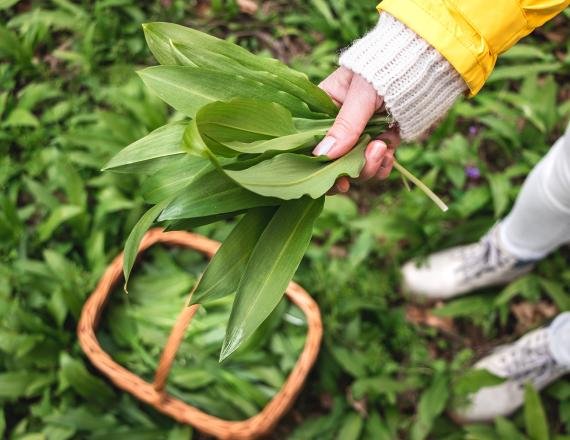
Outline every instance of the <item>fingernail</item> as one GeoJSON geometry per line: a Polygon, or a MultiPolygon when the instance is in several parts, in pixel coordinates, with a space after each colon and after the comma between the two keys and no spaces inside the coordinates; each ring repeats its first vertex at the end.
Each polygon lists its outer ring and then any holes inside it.
{"type": "Polygon", "coordinates": [[[334,137],[330,136],[326,136],[316,147],[313,151],[313,154],[316,156],[326,155],[332,148],[336,143],[336,139],[334,137]]]}
{"type": "Polygon", "coordinates": [[[387,148],[385,144],[382,142],[378,141],[373,143],[371,148],[369,152],[369,156],[368,159],[372,162],[379,162],[382,158],[382,153],[385,148],[387,148]]]}
{"type": "Polygon", "coordinates": [[[341,180],[337,185],[339,192],[344,193],[348,192],[348,191],[350,187],[349,182],[346,180],[341,180]]]}

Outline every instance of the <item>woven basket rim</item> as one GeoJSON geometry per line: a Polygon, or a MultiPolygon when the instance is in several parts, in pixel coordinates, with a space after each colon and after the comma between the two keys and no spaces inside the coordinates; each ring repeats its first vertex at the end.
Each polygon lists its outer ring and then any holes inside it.
{"type": "MultiPolygon", "coordinates": [[[[181,423],[188,424],[205,433],[223,439],[252,439],[269,433],[279,420],[292,405],[317,357],[322,337],[322,324],[320,312],[316,303],[301,286],[291,281],[285,295],[306,314],[308,330],[303,350],[281,389],[259,413],[245,420],[239,421],[228,421],[208,414],[166,393],[164,389],[171,366],[186,329],[199,306],[185,307],[180,314],[166,345],[158,365],[154,383],[147,382],[125,368],[115,361],[103,350],[96,337],[96,332],[100,318],[113,287],[122,277],[123,252],[110,263],[95,289],[84,304],[77,330],[80,345],[92,364],[106,376],[119,388],[131,394],[181,423]]],[[[144,234],[137,256],[156,243],[161,243],[192,248],[210,257],[220,248],[220,243],[197,234],[182,231],[164,232],[158,227],[144,234]]]]}

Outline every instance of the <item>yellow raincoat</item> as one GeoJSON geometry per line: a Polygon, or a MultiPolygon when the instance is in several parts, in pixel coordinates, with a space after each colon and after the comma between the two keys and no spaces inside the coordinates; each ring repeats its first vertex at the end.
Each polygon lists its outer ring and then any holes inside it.
{"type": "Polygon", "coordinates": [[[555,16],[570,4],[570,0],[384,0],[378,7],[379,11],[386,11],[407,25],[439,51],[462,76],[468,85],[472,97],[480,90],[494,68],[498,55],[504,52],[522,38],[555,16]]]}

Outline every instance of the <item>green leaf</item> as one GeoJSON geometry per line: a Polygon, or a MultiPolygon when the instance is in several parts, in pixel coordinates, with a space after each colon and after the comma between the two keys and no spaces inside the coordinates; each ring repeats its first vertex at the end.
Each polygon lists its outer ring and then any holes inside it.
{"type": "Polygon", "coordinates": [[[234,150],[242,153],[253,154],[259,154],[275,152],[287,152],[294,151],[299,149],[316,145],[320,137],[324,136],[328,130],[315,130],[287,135],[272,139],[266,140],[262,140],[251,142],[227,141],[223,144],[234,150]]]}
{"type": "Polygon", "coordinates": [[[196,120],[196,127],[189,127],[185,134],[185,142],[189,150],[198,154],[207,155],[215,163],[219,162],[220,158],[208,153],[208,150],[219,155],[228,156],[235,156],[240,153],[257,154],[255,158],[248,162],[243,160],[232,165],[232,169],[243,169],[272,157],[280,152],[296,150],[307,147],[313,147],[330,127],[330,123],[319,129],[312,128],[299,133],[288,110],[277,104],[260,101],[238,99],[225,103],[216,102],[207,106],[199,111],[196,120]],[[201,139],[208,139],[206,143],[201,139]]]}
{"type": "Polygon", "coordinates": [[[215,102],[201,108],[196,115],[196,120],[199,130],[204,138],[211,138],[221,143],[235,141],[250,142],[269,139],[296,133],[296,130],[291,113],[281,105],[271,102],[247,99],[234,99],[228,102],[215,102]]]}
{"type": "Polygon", "coordinates": [[[85,398],[103,405],[107,405],[114,401],[116,397],[113,391],[105,382],[89,373],[85,366],[81,360],[72,358],[69,354],[62,352],[60,357],[61,371],[61,375],[69,385],[73,388],[76,393],[85,398]]]}
{"type": "Polygon", "coordinates": [[[145,36],[152,52],[161,64],[171,64],[176,62],[170,50],[170,41],[186,46],[205,50],[225,56],[252,70],[266,71],[285,76],[292,82],[303,81],[309,81],[305,75],[288,67],[277,60],[256,55],[237,45],[217,38],[208,34],[186,27],[170,23],[155,22],[143,25],[145,36]]]}
{"type": "Polygon", "coordinates": [[[0,10],[8,9],[20,1],[21,0],[0,0],[0,10]]]}
{"type": "Polygon", "coordinates": [[[525,384],[525,394],[524,415],[525,425],[527,433],[532,440],[549,440],[548,423],[540,397],[538,393],[531,384],[525,384]]]}
{"type": "Polygon", "coordinates": [[[258,241],[254,249],[238,288],[228,325],[219,360],[224,360],[238,348],[259,326],[277,305],[282,297],[302,258],[310,242],[314,222],[322,210],[324,197],[317,200],[305,198],[285,203],[279,208],[258,241]]]}
{"type": "Polygon", "coordinates": [[[148,203],[157,203],[167,198],[173,197],[190,184],[208,172],[212,171],[214,167],[210,161],[203,158],[190,155],[184,155],[180,159],[173,163],[163,167],[154,174],[145,179],[141,188],[143,197],[148,203]]]}
{"type": "Polygon", "coordinates": [[[123,271],[125,280],[124,287],[125,291],[127,291],[127,286],[130,274],[138,253],[138,250],[143,237],[154,222],[160,213],[170,201],[170,199],[166,199],[149,209],[139,220],[131,231],[127,240],[124,248],[123,271]]]}
{"type": "Polygon", "coordinates": [[[497,376],[484,369],[474,368],[469,370],[458,378],[453,385],[453,391],[456,396],[467,396],[476,392],[483,387],[490,387],[498,385],[504,382],[506,380],[497,376]]]}
{"type": "Polygon", "coordinates": [[[535,64],[528,63],[509,66],[503,66],[497,67],[487,81],[488,84],[506,79],[510,80],[522,78],[532,75],[549,72],[557,72],[564,66],[559,62],[540,62],[535,64]]]}
{"type": "Polygon", "coordinates": [[[332,162],[324,162],[319,158],[311,157],[290,153],[285,153],[241,171],[225,170],[226,174],[242,186],[256,193],[270,197],[275,197],[287,200],[299,198],[306,194],[315,199],[325,194],[331,188],[338,177],[343,176],[358,177],[365,161],[364,150],[370,138],[366,135],[348,154],[332,162]]]}
{"type": "Polygon", "coordinates": [[[23,371],[20,369],[13,369],[13,371],[5,372],[0,373],[0,398],[11,400],[39,395],[42,391],[54,381],[54,375],[45,373],[37,372],[23,371]]]}
{"type": "Polygon", "coordinates": [[[4,91],[6,92],[0,93],[0,122],[2,119],[2,117],[6,108],[7,103],[9,94],[8,95],[8,91],[4,91]]]}
{"type": "MultiPolygon", "coordinates": [[[[353,396],[357,399],[361,399],[367,394],[392,394],[401,393],[407,390],[414,388],[415,384],[411,381],[407,380],[399,380],[386,376],[379,376],[377,377],[368,377],[354,381],[352,387],[353,396]]],[[[334,357],[338,359],[337,352],[334,357]]],[[[346,354],[350,355],[350,351],[346,354]]]]}
{"type": "Polygon", "coordinates": [[[63,411],[65,412],[55,411],[43,418],[42,420],[58,426],[71,428],[79,430],[95,431],[98,430],[109,430],[116,429],[117,425],[117,420],[113,415],[109,414],[102,415],[98,412],[95,412],[87,406],[73,406],[70,408],[63,411]]]}
{"type": "Polygon", "coordinates": [[[200,226],[207,225],[220,221],[229,219],[234,218],[239,215],[245,213],[242,211],[234,211],[232,212],[224,213],[210,216],[196,217],[189,219],[176,220],[166,223],[164,230],[167,232],[177,230],[182,230],[186,231],[200,226]]]}
{"type": "Polygon", "coordinates": [[[82,214],[84,211],[83,207],[72,205],[60,205],[54,209],[46,220],[37,229],[38,239],[43,242],[49,239],[57,228],[68,221],[82,214]]]}
{"type": "Polygon", "coordinates": [[[3,127],[39,127],[40,123],[38,120],[30,111],[23,108],[16,108],[10,113],[2,124],[3,127]]]}
{"type": "Polygon", "coordinates": [[[566,292],[564,286],[560,283],[556,282],[542,278],[538,281],[542,287],[551,298],[558,308],[560,312],[570,311],[570,294],[566,292]]]}
{"type": "Polygon", "coordinates": [[[288,109],[294,116],[305,117],[319,117],[319,115],[312,112],[302,100],[283,91],[247,78],[227,73],[208,70],[187,66],[154,66],[142,70],[138,72],[144,83],[164,101],[178,111],[193,118],[201,107],[215,101],[227,101],[237,98],[249,98],[278,103],[288,109]]]}
{"type": "Polygon", "coordinates": [[[198,156],[210,160],[214,165],[219,166],[220,158],[216,154],[227,156],[235,156],[234,152],[221,145],[216,144],[213,149],[205,143],[199,130],[195,118],[189,122],[189,123],[184,132],[183,137],[183,147],[189,154],[198,156]]]}
{"type": "Polygon", "coordinates": [[[510,421],[503,417],[497,417],[495,420],[496,431],[502,439],[517,440],[529,440],[523,434],[519,432],[514,423],[510,421]]]}
{"type": "Polygon", "coordinates": [[[494,302],[495,306],[502,306],[508,304],[515,296],[520,295],[523,297],[532,301],[538,301],[541,294],[540,290],[539,279],[538,277],[532,274],[528,274],[520,278],[519,278],[512,282],[503,289],[497,297],[496,295],[494,302]]]}
{"type": "Polygon", "coordinates": [[[366,438],[378,440],[392,440],[392,435],[391,437],[390,431],[386,425],[382,420],[377,412],[372,412],[368,417],[366,423],[366,430],[365,428],[366,438]]]}
{"type": "Polygon", "coordinates": [[[355,413],[351,413],[345,416],[341,427],[336,437],[337,440],[359,440],[363,427],[363,419],[359,414],[355,413]]]}
{"type": "Polygon", "coordinates": [[[255,70],[245,67],[238,62],[218,53],[213,52],[194,46],[190,47],[177,43],[171,42],[171,50],[177,62],[175,64],[198,67],[203,69],[235,74],[266,84],[288,93],[306,102],[313,111],[328,115],[335,115],[338,110],[328,95],[309,81],[305,80],[302,84],[295,84],[289,81],[285,78],[266,71],[255,70]]]}
{"type": "Polygon", "coordinates": [[[0,25],[0,56],[4,55],[22,64],[28,64],[31,59],[31,52],[28,47],[22,44],[17,35],[6,27],[0,25]]]}
{"type": "Polygon", "coordinates": [[[231,294],[236,292],[250,256],[260,237],[275,212],[275,208],[261,208],[248,212],[224,241],[221,247],[215,254],[192,294],[191,299],[191,304],[202,304],[231,294]]]}
{"type": "Polygon", "coordinates": [[[28,85],[19,92],[18,108],[30,111],[34,110],[38,104],[56,97],[61,96],[61,92],[53,83],[47,82],[43,82],[41,83],[32,83],[28,85]]]}
{"type": "Polygon", "coordinates": [[[511,188],[510,179],[504,174],[501,173],[497,174],[492,174],[488,176],[491,192],[493,199],[494,208],[495,212],[495,217],[498,218],[504,213],[508,206],[509,202],[509,193],[511,188]]]}
{"type": "Polygon", "coordinates": [[[542,48],[538,46],[527,44],[517,44],[509,49],[509,50],[502,55],[502,59],[509,59],[518,60],[522,59],[526,60],[533,59],[540,59],[546,61],[551,61],[555,59],[555,56],[549,51],[542,48]]]}
{"type": "Polygon", "coordinates": [[[472,214],[485,207],[491,198],[490,190],[485,186],[479,186],[477,187],[471,188],[464,193],[459,200],[454,201],[452,208],[455,213],[462,218],[469,218],[472,214]]]}
{"type": "Polygon", "coordinates": [[[419,402],[418,413],[418,417],[411,431],[411,440],[422,440],[426,438],[430,432],[432,428],[434,420],[442,413],[446,406],[449,395],[449,385],[446,376],[439,374],[434,380],[430,386],[422,395],[419,402]]]}
{"type": "Polygon", "coordinates": [[[158,128],[149,134],[126,147],[114,156],[105,166],[102,170],[111,170],[117,172],[130,173],[149,172],[161,170],[164,165],[165,160],[178,158],[186,153],[181,146],[184,132],[187,122],[177,122],[158,128]]]}
{"type": "Polygon", "coordinates": [[[452,317],[482,315],[491,312],[495,306],[493,299],[493,296],[485,295],[479,295],[458,299],[450,302],[439,308],[433,309],[433,314],[442,317],[452,317]]]}
{"type": "Polygon", "coordinates": [[[493,427],[485,425],[479,424],[471,424],[464,427],[466,433],[465,440],[505,440],[497,435],[493,427]]]}
{"type": "Polygon", "coordinates": [[[183,219],[216,215],[234,211],[240,211],[246,209],[263,206],[273,206],[279,204],[278,200],[258,195],[247,190],[238,185],[219,171],[214,170],[193,181],[188,187],[167,206],[159,217],[159,221],[183,219]]]}
{"type": "Polygon", "coordinates": [[[221,70],[230,73],[245,75],[255,80],[292,94],[307,102],[314,111],[326,113],[333,116],[338,110],[328,95],[321,89],[315,85],[303,74],[274,59],[261,57],[253,54],[240,46],[217,38],[193,29],[170,23],[150,23],[143,25],[148,45],[156,58],[161,64],[169,65],[178,64],[183,60],[209,70],[221,70]]]}

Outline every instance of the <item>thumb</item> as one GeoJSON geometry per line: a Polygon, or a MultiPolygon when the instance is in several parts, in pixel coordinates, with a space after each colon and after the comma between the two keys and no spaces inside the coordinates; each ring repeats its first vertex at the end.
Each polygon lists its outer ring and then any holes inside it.
{"type": "Polygon", "coordinates": [[[373,86],[359,75],[355,74],[352,80],[343,104],[339,112],[333,125],[325,137],[317,146],[313,151],[313,155],[325,155],[332,159],[335,159],[342,156],[352,149],[357,142],[371,117],[380,107],[382,103],[382,99],[377,93],[373,86]]]}

